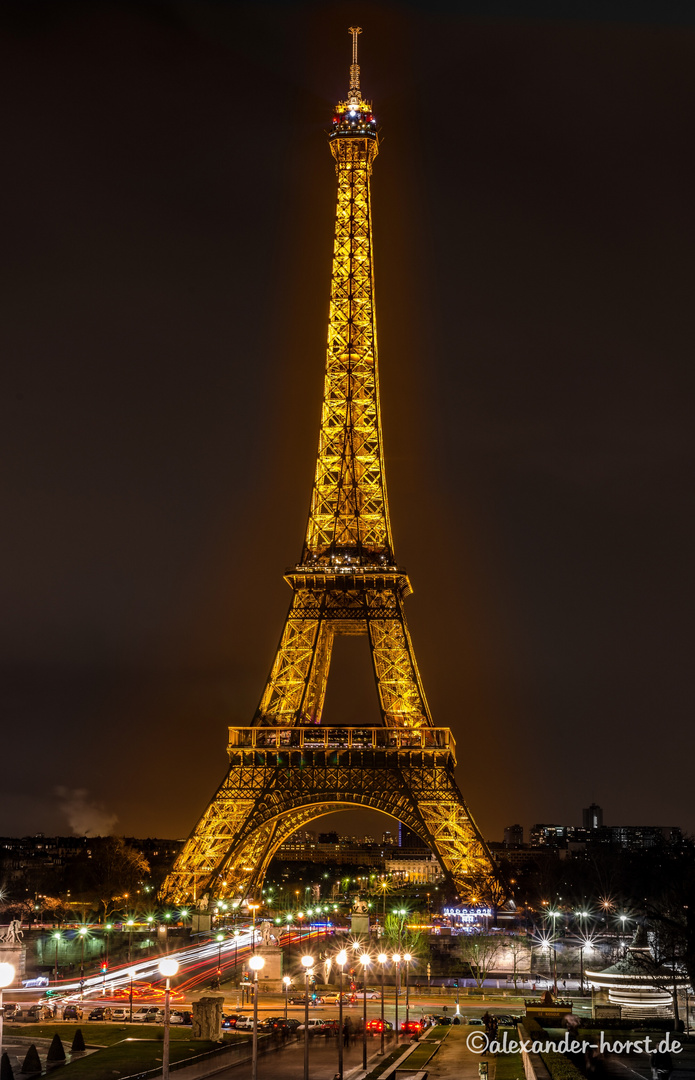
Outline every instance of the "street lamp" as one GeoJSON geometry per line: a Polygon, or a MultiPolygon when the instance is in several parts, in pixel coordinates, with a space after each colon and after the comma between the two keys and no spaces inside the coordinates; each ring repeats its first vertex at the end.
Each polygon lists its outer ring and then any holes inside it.
{"type": "Polygon", "coordinates": [[[2,961],[0,964],[0,1058],[2,1054],[3,1022],[3,1015],[2,994],[3,990],[13,982],[15,977],[15,969],[13,965],[2,961]]]}
{"type": "Polygon", "coordinates": [[[129,1022],[132,1023],[133,1015],[133,982],[137,974],[135,969],[131,967],[127,973],[130,980],[129,995],[129,1022]]]}
{"type": "Polygon", "coordinates": [[[395,1022],[396,1038],[398,1041],[399,1033],[399,1025],[398,1021],[399,1007],[400,969],[401,954],[397,953],[393,953],[392,959],[396,966],[395,1004],[395,1022]]]}
{"type": "Polygon", "coordinates": [[[79,934],[81,941],[81,957],[80,980],[80,998],[83,999],[84,981],[84,947],[85,937],[89,931],[84,926],[79,928],[79,934]]]}
{"type": "Polygon", "coordinates": [[[164,1022],[163,1055],[162,1060],[162,1080],[168,1080],[169,1076],[170,1041],[170,979],[177,974],[179,967],[177,960],[171,957],[165,957],[158,963],[158,969],[161,975],[166,978],[165,991],[164,1022]]]}
{"type": "Polygon", "coordinates": [[[383,953],[377,955],[377,960],[381,966],[381,1028],[380,1051],[380,1055],[384,1054],[385,1025],[384,1010],[384,969],[389,957],[383,953]]]}
{"type": "Polygon", "coordinates": [[[305,1009],[304,1032],[304,1080],[309,1080],[309,978],[311,969],[313,968],[314,960],[311,955],[304,955],[301,959],[305,974],[305,1009]]]}
{"type": "Polygon", "coordinates": [[[128,962],[130,963],[132,959],[132,929],[134,925],[134,921],[132,918],[127,920],[126,925],[129,931],[128,958],[128,962]]]}
{"type": "Polygon", "coordinates": [[[339,1029],[338,1036],[339,1059],[338,1080],[343,1080],[343,984],[344,968],[348,958],[346,950],[343,949],[337,954],[336,961],[340,969],[339,998],[339,1029]]]}
{"type": "Polygon", "coordinates": [[[557,956],[556,933],[556,920],[560,913],[557,911],[550,911],[549,914],[552,919],[552,927],[553,925],[552,936],[553,962],[553,979],[554,995],[557,996],[557,956]]]}
{"type": "Polygon", "coordinates": [[[366,992],[367,969],[371,962],[368,952],[364,952],[359,956],[359,961],[362,965],[363,969],[363,1069],[366,1070],[367,1066],[367,1008],[366,1003],[367,999],[366,992]]]}
{"type": "Polygon", "coordinates": [[[237,976],[238,950],[238,940],[240,932],[238,928],[235,928],[233,932],[234,936],[235,949],[234,968],[234,977],[235,983],[237,976]]]}
{"type": "Polygon", "coordinates": [[[252,1054],[252,1080],[257,1080],[258,1048],[258,973],[265,965],[265,958],[261,955],[252,955],[249,960],[249,965],[254,974],[253,984],[254,998],[253,1025],[252,1054]]]}
{"type": "Polygon", "coordinates": [[[215,936],[218,943],[218,965],[217,970],[218,984],[221,976],[221,953],[222,943],[224,940],[224,933],[219,933],[215,936]]]}
{"type": "Polygon", "coordinates": [[[58,954],[59,944],[62,938],[61,932],[56,932],[52,935],[55,942],[55,961],[54,976],[56,983],[58,980],[58,954]]]}
{"type": "Polygon", "coordinates": [[[255,937],[255,927],[256,911],[259,909],[260,905],[256,903],[256,904],[249,903],[248,906],[252,913],[252,953],[255,953],[255,946],[256,942],[255,937]]]}
{"type": "Polygon", "coordinates": [[[285,1019],[287,1022],[288,1014],[288,998],[289,988],[291,984],[291,976],[285,975],[282,980],[285,993],[285,1019]]]}
{"type": "MultiPolygon", "coordinates": [[[[409,1034],[409,966],[413,958],[409,952],[406,952],[403,957],[406,967],[406,1034],[409,1034]]],[[[457,1015],[459,1012],[458,989],[457,989],[457,1015]]]]}

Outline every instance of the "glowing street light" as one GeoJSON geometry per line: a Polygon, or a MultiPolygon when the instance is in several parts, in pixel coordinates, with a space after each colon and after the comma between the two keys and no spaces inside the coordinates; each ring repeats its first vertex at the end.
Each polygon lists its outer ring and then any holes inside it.
{"type": "Polygon", "coordinates": [[[336,956],[336,961],[340,969],[339,996],[339,1024],[338,1041],[339,1057],[338,1080],[343,1080],[343,985],[344,969],[348,958],[346,950],[342,949],[336,956]]]}
{"type": "Polygon", "coordinates": [[[367,969],[371,963],[371,958],[367,952],[363,952],[359,957],[359,961],[362,965],[363,971],[363,1068],[366,1072],[367,1066],[367,1008],[366,1003],[367,999],[366,992],[367,969]]]}
{"type": "Polygon", "coordinates": [[[261,955],[252,955],[249,960],[249,965],[254,974],[253,985],[254,1000],[253,1023],[252,1058],[252,1080],[257,1080],[258,1048],[258,973],[265,965],[265,958],[261,955]]]}
{"type": "Polygon", "coordinates": [[[2,994],[4,989],[13,983],[15,976],[15,969],[13,965],[9,963],[3,962],[0,965],[0,1058],[2,1054],[3,1022],[3,1015],[2,994]]]}
{"type": "MultiPolygon", "coordinates": [[[[161,975],[166,978],[165,991],[164,1026],[162,1069],[162,1080],[168,1080],[169,1076],[170,1042],[170,979],[177,974],[179,967],[177,960],[171,957],[163,957],[158,964],[158,969],[161,975]]],[[[131,981],[131,992],[132,990],[132,979],[131,981]]]]}
{"type": "Polygon", "coordinates": [[[385,966],[388,961],[388,957],[384,952],[377,955],[377,960],[381,967],[381,1010],[380,1055],[384,1055],[385,1024],[384,1009],[385,1005],[384,998],[384,974],[385,966]]]}
{"type": "Polygon", "coordinates": [[[255,947],[256,943],[255,936],[255,927],[256,913],[260,906],[260,904],[256,903],[249,903],[248,906],[252,913],[252,953],[255,953],[255,947]]]}
{"type": "Polygon", "coordinates": [[[127,973],[130,981],[129,992],[129,1022],[132,1023],[133,1017],[133,982],[136,977],[137,973],[135,969],[131,967],[127,973]]]}
{"type": "Polygon", "coordinates": [[[285,975],[282,980],[285,993],[285,1019],[287,1022],[288,1014],[288,998],[289,988],[291,984],[291,976],[285,975]]]}
{"type": "Polygon", "coordinates": [[[58,956],[59,944],[62,939],[62,936],[60,932],[54,932],[52,936],[55,942],[55,959],[54,976],[56,983],[58,980],[58,956]]]}
{"type": "MultiPolygon", "coordinates": [[[[409,1034],[409,966],[413,959],[412,954],[406,952],[403,957],[406,967],[406,1033],[409,1034]]],[[[458,984],[458,979],[457,981],[457,1014],[460,1013],[459,1005],[458,984]]]]}
{"type": "Polygon", "coordinates": [[[311,955],[304,955],[301,959],[305,974],[305,1009],[304,1032],[304,1080],[309,1080],[309,980],[310,972],[313,968],[314,960],[311,955]]]}
{"type": "Polygon", "coordinates": [[[398,1009],[399,1005],[400,973],[400,968],[401,956],[398,952],[393,954],[392,959],[396,966],[395,997],[395,1020],[396,1040],[398,1040],[399,1034],[398,1009]]]}

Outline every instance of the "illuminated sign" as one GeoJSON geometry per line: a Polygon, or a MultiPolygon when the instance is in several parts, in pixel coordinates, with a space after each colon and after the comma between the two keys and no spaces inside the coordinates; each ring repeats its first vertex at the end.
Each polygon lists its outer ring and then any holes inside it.
{"type": "Polygon", "coordinates": [[[451,907],[443,909],[443,915],[459,922],[468,923],[474,923],[479,919],[485,917],[491,917],[493,913],[491,908],[485,907],[451,907]]]}

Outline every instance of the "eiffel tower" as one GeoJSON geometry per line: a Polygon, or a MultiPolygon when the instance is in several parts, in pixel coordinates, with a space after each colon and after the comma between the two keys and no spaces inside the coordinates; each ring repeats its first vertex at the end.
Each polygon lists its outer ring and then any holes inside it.
{"type": "Polygon", "coordinates": [[[337,105],[329,136],[338,182],[325,382],[316,469],[307,528],[300,562],[284,575],[293,595],[272,668],[250,728],[229,727],[229,771],[180,853],[164,886],[164,898],[177,903],[200,900],[205,895],[222,901],[259,895],[268,866],[278,847],[297,829],[326,813],[358,807],[381,811],[403,822],[435,853],[453,890],[463,900],[501,900],[502,888],[489,851],[464,802],[454,777],[455,745],[450,729],[433,725],[402,604],[412,590],[408,577],[395,558],[387,501],[379,402],[370,184],[380,141],[371,105],[361,94],[357,27],[352,27],[352,58],[347,99],[337,105]],[[340,728],[321,724],[333,642],[337,634],[368,635],[381,715],[381,726],[340,728]]]}

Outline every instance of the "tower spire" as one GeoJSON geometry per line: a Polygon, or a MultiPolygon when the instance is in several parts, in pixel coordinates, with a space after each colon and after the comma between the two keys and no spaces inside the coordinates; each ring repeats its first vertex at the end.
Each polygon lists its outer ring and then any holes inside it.
{"type": "Polygon", "coordinates": [[[349,107],[356,110],[359,106],[361,96],[360,85],[360,67],[358,61],[358,35],[362,33],[362,27],[350,27],[348,32],[352,35],[352,61],[350,67],[348,98],[349,107]]]}

